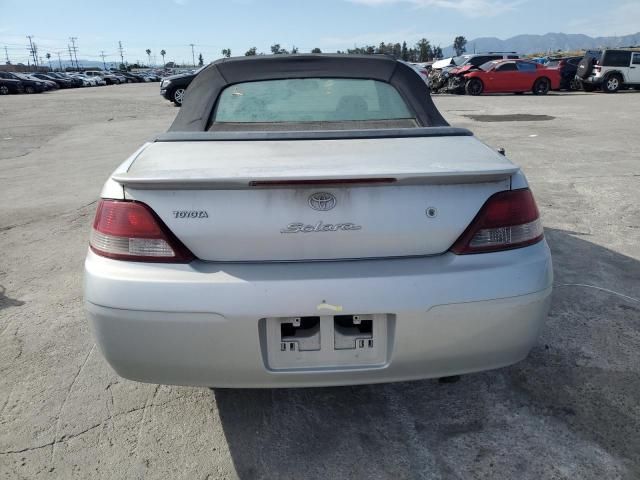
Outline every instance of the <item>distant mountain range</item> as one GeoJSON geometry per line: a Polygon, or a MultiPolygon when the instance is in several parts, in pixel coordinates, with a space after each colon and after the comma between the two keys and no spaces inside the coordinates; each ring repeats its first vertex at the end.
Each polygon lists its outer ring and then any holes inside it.
{"type": "MultiPolygon", "coordinates": [[[[596,49],[605,47],[640,46],[640,32],[634,34],[622,36],[598,37],[591,37],[587,35],[579,34],[549,33],[542,35],[520,35],[504,40],[492,37],[483,37],[467,41],[466,49],[468,53],[495,51],[514,51],[521,54],[527,54],[559,51],[568,51],[586,49],[596,49]]],[[[444,56],[448,57],[454,54],[453,45],[443,49],[444,56]]]]}

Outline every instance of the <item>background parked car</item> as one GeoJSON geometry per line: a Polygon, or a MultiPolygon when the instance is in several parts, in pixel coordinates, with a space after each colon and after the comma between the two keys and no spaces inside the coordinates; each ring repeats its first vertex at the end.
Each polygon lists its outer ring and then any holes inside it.
{"type": "Polygon", "coordinates": [[[51,80],[47,80],[39,79],[30,74],[26,73],[14,72],[14,75],[18,77],[22,80],[28,80],[40,82],[44,85],[45,90],[50,90],[59,89],[59,86],[55,82],[51,80]]]}
{"type": "Polygon", "coordinates": [[[434,67],[441,62],[435,62],[432,67],[430,78],[430,84],[432,91],[437,92],[457,93],[461,94],[464,93],[464,83],[461,78],[455,78],[470,69],[468,67],[478,67],[492,60],[509,59],[516,59],[520,56],[515,52],[485,52],[487,53],[468,54],[452,57],[447,65],[436,68],[434,67]]]}
{"type": "Polygon", "coordinates": [[[472,95],[479,95],[483,93],[518,93],[531,92],[537,95],[545,95],[551,90],[558,90],[560,86],[560,72],[556,69],[549,69],[540,64],[526,60],[504,60],[488,62],[476,69],[470,71],[464,75],[466,93],[472,95]]]}
{"type": "Polygon", "coordinates": [[[621,88],[635,87],[640,89],[640,50],[634,49],[604,49],[599,56],[591,55],[586,55],[578,66],[577,76],[581,83],[582,88],[586,91],[592,91],[599,88],[608,93],[615,93],[621,88]]]}
{"type": "Polygon", "coordinates": [[[63,79],[53,76],[51,71],[49,74],[33,73],[32,76],[42,80],[52,81],[56,83],[60,88],[71,88],[74,86],[73,82],[69,79],[63,79]]]}
{"type": "Polygon", "coordinates": [[[85,71],[84,74],[91,77],[99,77],[105,81],[107,85],[118,84],[120,83],[120,80],[115,76],[103,71],[93,71],[85,71]]]}
{"type": "Polygon", "coordinates": [[[121,72],[121,75],[125,77],[129,83],[138,83],[143,81],[142,77],[136,75],[129,72],[121,72]]]}
{"type": "Polygon", "coordinates": [[[119,72],[110,71],[109,74],[117,78],[120,84],[121,83],[128,83],[127,78],[124,76],[119,72]]]}
{"type": "Polygon", "coordinates": [[[581,56],[572,56],[570,57],[550,58],[544,66],[548,68],[556,68],[560,71],[561,79],[560,90],[580,90],[580,85],[576,77],[578,66],[583,57],[581,56]]]}
{"type": "Polygon", "coordinates": [[[21,81],[17,80],[0,77],[0,95],[14,94],[23,93],[24,91],[24,87],[21,81]]]}
{"type": "Polygon", "coordinates": [[[178,106],[182,105],[184,95],[187,88],[196,76],[204,67],[201,68],[192,73],[175,75],[164,78],[161,82],[160,87],[160,92],[167,100],[172,101],[178,106]]]}
{"type": "Polygon", "coordinates": [[[38,79],[22,78],[11,72],[4,72],[0,71],[0,77],[5,79],[9,79],[16,80],[22,83],[23,87],[25,93],[40,93],[46,90],[45,84],[38,79]]]}

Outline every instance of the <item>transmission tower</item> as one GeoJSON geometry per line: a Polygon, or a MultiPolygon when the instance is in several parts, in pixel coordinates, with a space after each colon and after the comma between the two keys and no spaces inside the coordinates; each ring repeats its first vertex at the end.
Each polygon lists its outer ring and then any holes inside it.
{"type": "Polygon", "coordinates": [[[30,45],[30,53],[33,59],[35,65],[37,70],[38,65],[37,56],[37,48],[33,42],[32,40],[33,36],[28,34],[27,38],[29,39],[30,45]]]}
{"type": "Polygon", "coordinates": [[[77,37],[70,37],[71,44],[71,49],[75,58],[75,60],[76,68],[79,72],[80,68],[77,57],[77,53],[78,47],[77,49],[76,43],[77,37]]]}

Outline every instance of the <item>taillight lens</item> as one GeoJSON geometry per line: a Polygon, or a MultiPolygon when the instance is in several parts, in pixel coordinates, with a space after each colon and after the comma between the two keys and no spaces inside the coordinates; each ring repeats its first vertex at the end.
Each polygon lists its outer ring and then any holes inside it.
{"type": "Polygon", "coordinates": [[[539,218],[539,213],[533,196],[529,188],[499,192],[491,196],[485,203],[468,228],[454,244],[451,251],[457,254],[465,254],[489,252],[518,248],[536,243],[543,239],[543,228],[539,218]]]}
{"type": "Polygon", "coordinates": [[[91,235],[90,244],[92,250],[99,255],[115,259],[124,260],[150,262],[187,263],[194,259],[193,255],[167,228],[148,206],[140,202],[111,200],[101,200],[98,206],[91,235]]]}

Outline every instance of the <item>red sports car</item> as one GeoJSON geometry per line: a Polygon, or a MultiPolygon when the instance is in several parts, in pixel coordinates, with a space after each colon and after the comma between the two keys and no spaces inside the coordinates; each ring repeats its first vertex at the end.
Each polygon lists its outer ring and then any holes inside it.
{"type": "Polygon", "coordinates": [[[468,73],[464,73],[465,89],[467,94],[478,95],[485,93],[518,93],[531,92],[537,95],[545,95],[551,90],[559,90],[561,78],[560,70],[547,68],[542,65],[528,60],[518,59],[514,60],[500,60],[487,62],[476,69],[470,69],[468,73]]]}

